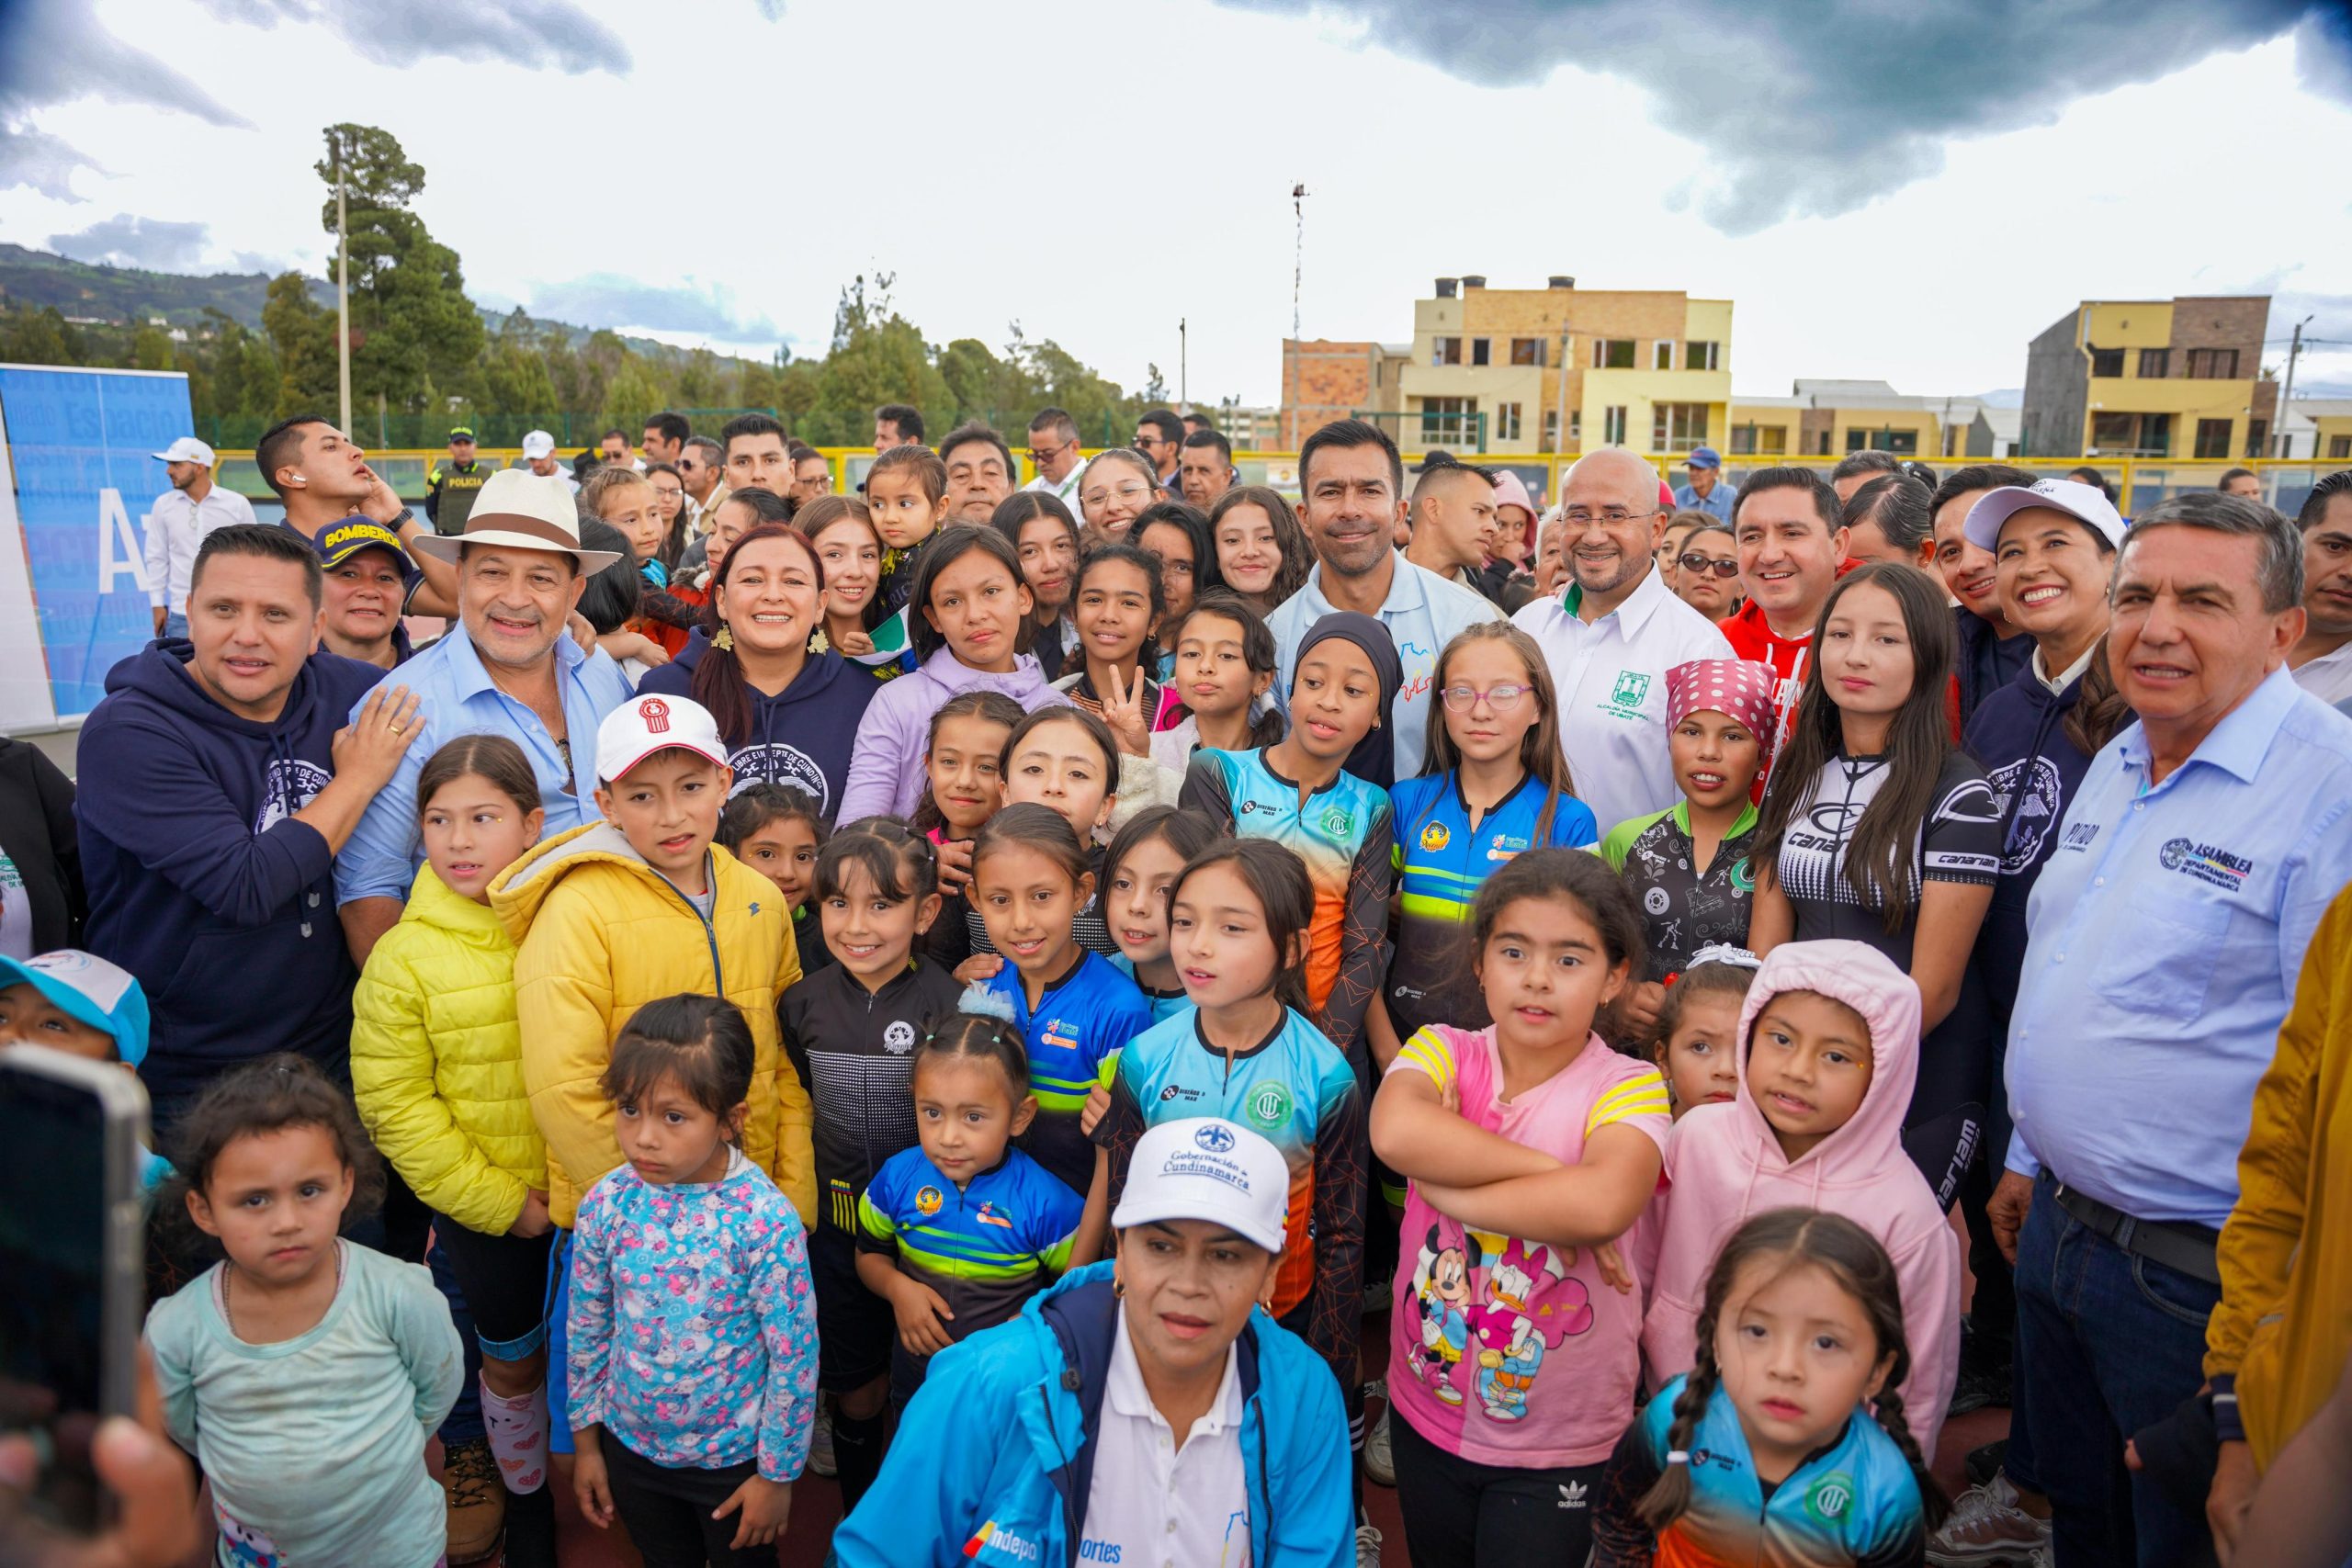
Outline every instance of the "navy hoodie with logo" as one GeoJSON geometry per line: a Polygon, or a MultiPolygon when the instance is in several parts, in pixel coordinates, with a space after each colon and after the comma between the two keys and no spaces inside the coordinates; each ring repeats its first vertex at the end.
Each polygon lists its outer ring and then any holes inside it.
{"type": "Polygon", "coordinates": [[[85,945],[136,975],[152,1005],[151,1045],[140,1074],[164,1106],[193,1095],[222,1069],[277,1049],[293,1050],[345,1077],[356,974],[335,909],[332,852],[321,832],[293,818],[332,778],[332,741],[360,697],[386,673],[377,666],[324,653],[313,654],[295,679],[278,719],[267,725],[236,716],[202,692],[187,668],[193,649],[186,639],[164,639],[115,666],[79,738],[75,812],[90,905],[85,945]]]}
{"type": "MultiPolygon", "coordinates": [[[[779,694],[770,697],[750,687],[753,720],[747,735],[726,734],[737,789],[752,782],[768,782],[799,789],[817,799],[822,816],[832,820],[847,783],[850,762],[866,709],[881,686],[869,673],[831,651],[810,655],[799,674],[779,694]]],[[[692,697],[693,675],[710,648],[707,633],[697,627],[674,660],[647,671],[639,684],[639,694],[692,697]]]]}

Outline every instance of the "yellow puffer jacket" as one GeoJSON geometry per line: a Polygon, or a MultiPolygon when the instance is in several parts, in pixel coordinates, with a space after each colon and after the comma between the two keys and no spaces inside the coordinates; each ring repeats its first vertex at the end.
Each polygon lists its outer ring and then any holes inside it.
{"type": "Polygon", "coordinates": [[[639,1006],[680,993],[722,995],[743,1010],[757,1053],[741,1145],[747,1157],[771,1175],[808,1223],[817,1215],[809,1096],[781,1056],[775,998],[801,972],[786,908],[775,885],[715,845],[710,851],[716,914],[707,925],[684,896],[647,864],[616,828],[598,821],[542,842],[492,883],[492,906],[518,945],[515,974],[524,1076],[548,1152],[550,1214],[557,1225],[571,1228],[580,1197],[623,1161],[612,1128],[612,1107],[598,1086],[618,1032],[639,1006]]]}
{"type": "Polygon", "coordinates": [[[2352,888],[2336,896],[2313,933],[2271,1066],[2259,1082],[2238,1163],[2241,1195],[2221,1234],[2218,1255],[2222,1296],[2209,1318],[2205,1371],[2211,1379],[2234,1378],[2238,1411],[2257,1463],[2263,1468],[2331,1396],[2352,1347],[2352,888]]]}
{"type": "Polygon", "coordinates": [[[493,910],[451,891],[428,864],[417,873],[401,920],[377,943],[355,990],[351,1066],[358,1111],[379,1149],[424,1202],[473,1232],[505,1235],[524,1206],[526,1191],[548,1187],[546,1151],[530,1107],[523,1072],[514,986],[515,946],[493,910]]]}

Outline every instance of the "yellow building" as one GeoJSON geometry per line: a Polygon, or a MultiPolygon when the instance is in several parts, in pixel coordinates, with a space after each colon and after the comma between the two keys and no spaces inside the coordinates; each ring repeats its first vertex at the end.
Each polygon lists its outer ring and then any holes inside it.
{"type": "Polygon", "coordinates": [[[2021,430],[2023,455],[2042,457],[2160,457],[2233,460],[2264,454],[2275,411],[2277,386],[2262,375],[2261,356],[2269,308],[2268,297],[2181,297],[2170,300],[2084,301],[2037,336],[2030,344],[2021,430]]]}
{"type": "Polygon", "coordinates": [[[2352,400],[2298,399],[2294,400],[2295,424],[2309,427],[2312,438],[2307,455],[2299,437],[2291,456],[2307,456],[2318,462],[2340,465],[2352,459],[2352,400]]]}
{"type": "Polygon", "coordinates": [[[1494,289],[1474,275],[1437,279],[1433,295],[1416,301],[1411,356],[1400,370],[1396,437],[1408,450],[1432,447],[1496,454],[1575,453],[1609,445],[1663,455],[1721,443],[1730,407],[1731,301],[1691,299],[1680,291],[1597,291],[1577,289],[1572,277],[1555,276],[1542,289],[1494,289]]]}
{"type": "Polygon", "coordinates": [[[1735,397],[1724,440],[1718,448],[1731,457],[1836,457],[1856,450],[1877,449],[1928,460],[1996,456],[1999,437],[1989,410],[1974,398],[1904,395],[1883,380],[1798,379],[1788,397],[1735,397]]]}

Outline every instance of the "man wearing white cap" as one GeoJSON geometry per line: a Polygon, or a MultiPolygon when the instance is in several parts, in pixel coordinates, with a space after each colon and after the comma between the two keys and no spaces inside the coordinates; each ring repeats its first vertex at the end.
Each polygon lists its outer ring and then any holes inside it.
{"type": "Polygon", "coordinates": [[[401,680],[420,695],[422,733],[390,782],[380,790],[338,859],[336,880],[341,916],[356,958],[363,964],[376,940],[397,921],[421,858],[415,795],[417,773],[438,747],[458,734],[498,733],[516,741],[532,763],[546,813],[545,834],[555,835],[597,818],[594,734],[602,718],[631,695],[628,678],[603,651],[584,652],[566,630],[588,579],[619,558],[613,553],[582,548],[571,493],[555,478],[506,468],[484,483],[461,536],[425,535],[404,542],[417,557],[456,568],[458,628],[401,666],[401,680]]]}
{"type": "Polygon", "coordinates": [[[529,472],[539,477],[560,479],[567,487],[569,491],[576,493],[579,488],[578,481],[561,467],[555,456],[556,446],[552,435],[544,430],[535,430],[525,434],[520,448],[529,472]]]}
{"type": "Polygon", "coordinates": [[[187,634],[186,602],[195,554],[204,536],[218,527],[256,522],[251,505],[243,495],[216,486],[211,478],[216,456],[209,446],[191,436],[183,436],[153,457],[164,464],[171,489],[159,495],[145,518],[144,563],[156,636],[179,637],[187,634]]]}
{"type": "Polygon", "coordinates": [[[1160,1122],[1136,1142],[1123,1198],[1110,1219],[1119,1241],[1116,1260],[1075,1270],[1027,1304],[1019,1319],[977,1334],[934,1357],[874,1486],[832,1537],[832,1559],[844,1568],[1066,1563],[1347,1563],[1356,1555],[1348,1431],[1337,1384],[1319,1356],[1264,1313],[1283,1242],[1289,1178],[1281,1152],[1257,1134],[1230,1122],[1203,1118],[1160,1122]]]}

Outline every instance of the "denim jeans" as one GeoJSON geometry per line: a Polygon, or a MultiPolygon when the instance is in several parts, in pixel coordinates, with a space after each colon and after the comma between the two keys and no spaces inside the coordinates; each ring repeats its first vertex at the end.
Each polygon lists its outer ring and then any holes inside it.
{"type": "Polygon", "coordinates": [[[189,635],[186,615],[179,613],[168,613],[165,617],[160,637],[166,639],[186,637],[189,635]]]}
{"type": "Polygon", "coordinates": [[[2160,1568],[2185,1561],[2210,1533],[2200,1508],[2187,1508],[2126,1468],[2122,1450],[2128,1437],[2170,1415],[2202,1384],[2206,1321],[2220,1294],[2219,1288],[2133,1254],[2098,1235],[2061,1208],[2046,1180],[2038,1184],[2021,1233],[2016,1273],[2018,1416],[2030,1435],[2032,1477],[2052,1501],[2057,1568],[2160,1568]]]}

